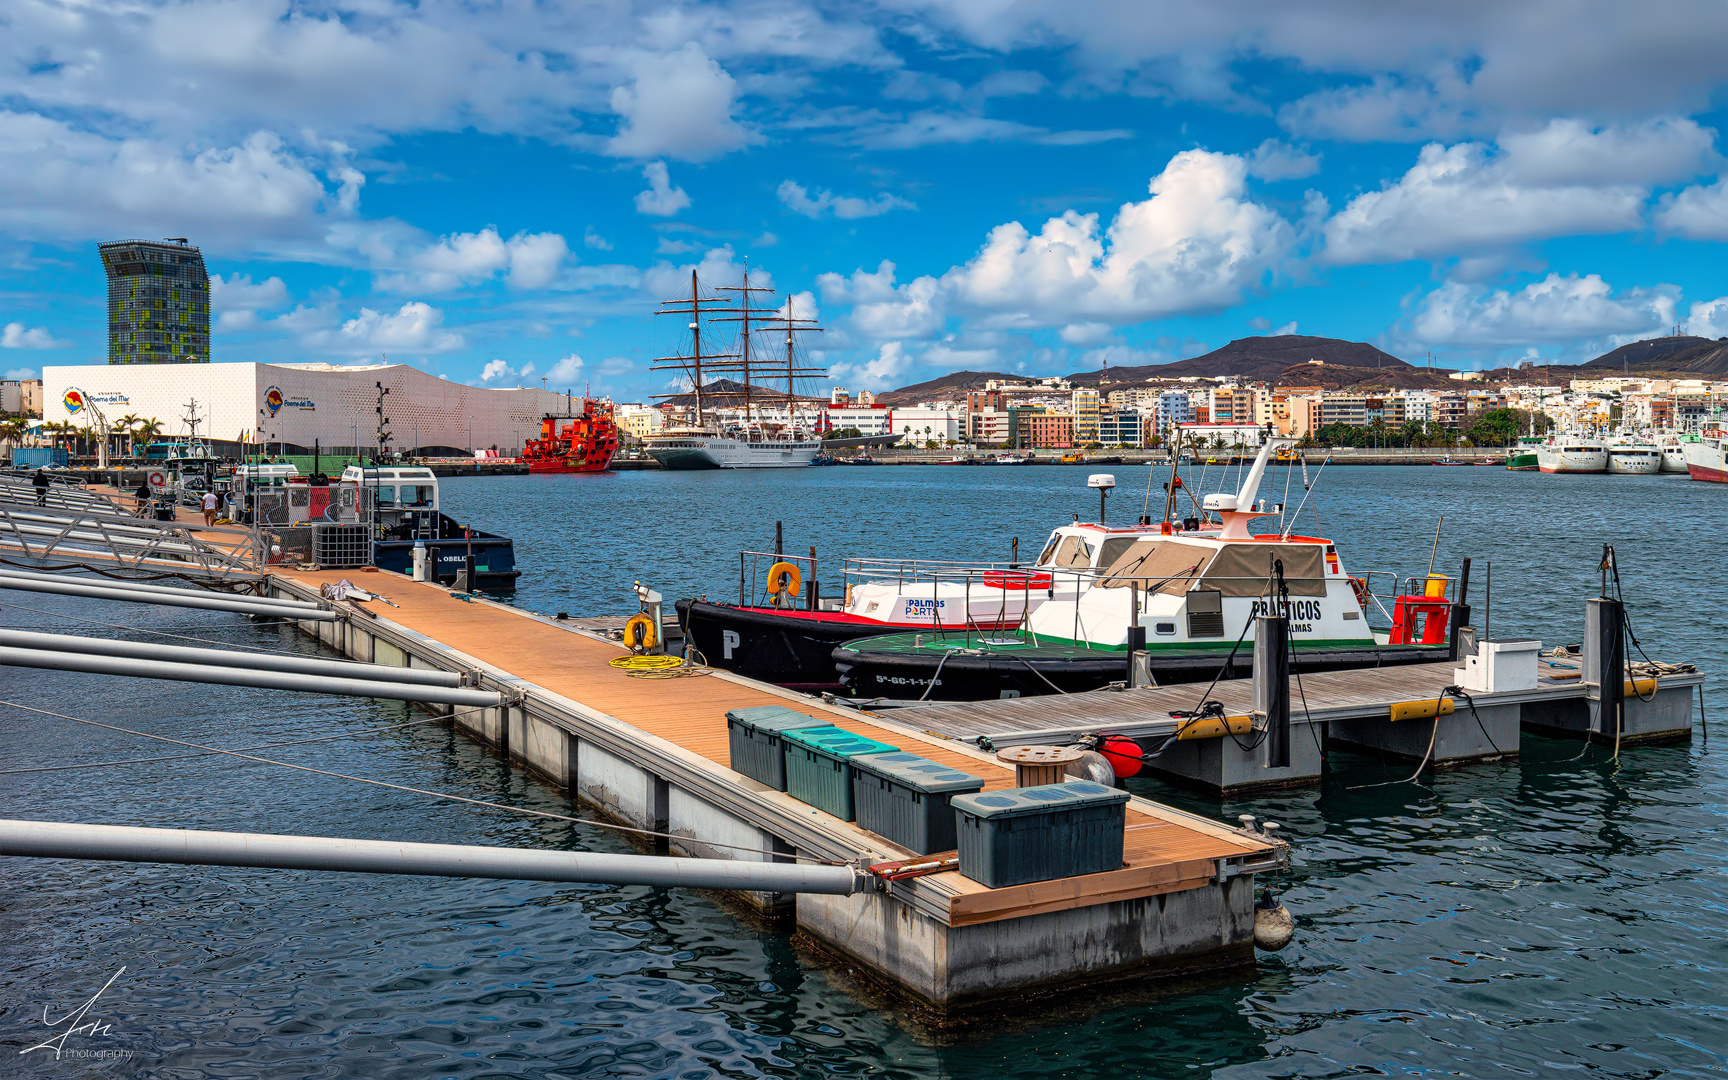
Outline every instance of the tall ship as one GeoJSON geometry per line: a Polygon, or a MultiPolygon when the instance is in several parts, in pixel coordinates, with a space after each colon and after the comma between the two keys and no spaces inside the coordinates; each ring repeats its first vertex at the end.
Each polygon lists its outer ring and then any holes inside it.
{"type": "Polygon", "coordinates": [[[1649,475],[1661,472],[1662,451],[1655,443],[1631,434],[1623,434],[1608,443],[1606,447],[1608,458],[1607,472],[1617,474],[1649,475]]]}
{"type": "Polygon", "coordinates": [[[528,441],[522,454],[531,474],[554,473],[590,473],[606,471],[619,447],[620,441],[612,403],[584,396],[582,413],[563,417],[548,415],[543,417],[539,437],[528,441]]]}
{"type": "Polygon", "coordinates": [[[1543,473],[1604,473],[1608,467],[1608,450],[1599,439],[1585,437],[1575,434],[1556,434],[1538,449],[1539,470],[1543,473]]]}
{"type": "Polygon", "coordinates": [[[691,274],[689,296],[663,302],[659,315],[675,315],[688,323],[688,351],[654,360],[654,370],[681,370],[690,385],[686,392],[659,396],[668,401],[667,415],[679,415],[683,421],[644,441],[646,452],[665,468],[682,470],[808,467],[824,447],[816,426],[824,399],[798,394],[798,382],[827,375],[826,369],[809,365],[799,345],[798,334],[821,331],[813,320],[797,317],[791,295],[782,309],[757,307],[754,298],[771,290],[751,286],[747,269],[741,285],[713,290],[730,296],[704,296],[695,270],[691,274]],[[737,323],[734,351],[721,352],[707,324],[737,323]],[[786,383],[784,394],[752,382],[756,376],[786,383]],[[759,333],[784,341],[764,349],[756,338],[759,333]],[[735,374],[739,378],[704,381],[714,374],[735,374]]]}

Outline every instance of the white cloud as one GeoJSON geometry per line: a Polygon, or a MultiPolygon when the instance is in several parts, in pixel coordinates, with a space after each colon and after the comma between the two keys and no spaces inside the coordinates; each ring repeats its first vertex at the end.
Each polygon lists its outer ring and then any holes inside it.
{"type": "Polygon", "coordinates": [[[895,287],[893,264],[883,263],[874,274],[824,275],[817,281],[828,299],[854,301],[853,326],[876,339],[932,336],[952,311],[981,315],[985,326],[1028,328],[1088,322],[1124,323],[1231,305],[1263,280],[1293,244],[1295,232],[1275,211],[1244,198],[1246,166],[1242,158],[1193,149],[1175,155],[1148,187],[1151,199],[1122,205],[1108,227],[1101,230],[1098,216],[1069,212],[1047,221],[1036,235],[1016,221],[993,228],[977,257],[937,278],[925,276],[895,287]]]}
{"type": "Polygon", "coordinates": [[[584,367],[583,359],[577,354],[572,353],[556,361],[546,374],[553,388],[560,386],[573,387],[584,367]]]}
{"type": "Polygon", "coordinates": [[[897,208],[916,209],[914,204],[884,191],[870,200],[854,196],[836,196],[824,189],[811,198],[806,188],[790,179],[780,183],[777,193],[782,203],[794,212],[816,220],[830,210],[836,218],[849,220],[880,215],[897,208]]]}
{"type": "MultiPolygon", "coordinates": [[[[744,266],[737,261],[729,245],[708,251],[699,263],[675,265],[662,261],[643,273],[642,288],[655,299],[670,299],[689,295],[691,270],[695,271],[705,293],[718,286],[737,284],[743,276],[744,266]]],[[[775,288],[772,275],[760,266],[751,266],[751,287],[775,288]]]]}
{"type": "MultiPolygon", "coordinates": [[[[559,233],[518,233],[505,241],[494,227],[489,226],[479,232],[451,234],[406,257],[404,272],[387,275],[379,279],[378,288],[396,292],[444,292],[489,279],[501,271],[507,271],[506,280],[515,289],[539,289],[551,285],[569,252],[568,244],[559,233]]],[[[391,263],[402,262],[391,253],[383,257],[391,263]]]]}
{"type": "Polygon", "coordinates": [[[1728,240],[1728,176],[1708,186],[1699,185],[1690,186],[1677,193],[1664,197],[1656,215],[1656,221],[1662,229],[1691,239],[1710,240],[1728,240]]]}
{"type": "Polygon", "coordinates": [[[613,245],[597,233],[591,225],[585,230],[584,243],[586,247],[596,250],[608,251],[613,249],[613,245]]]}
{"type": "Polygon", "coordinates": [[[635,195],[635,206],[639,213],[657,216],[672,216],[691,205],[691,200],[683,189],[671,186],[668,167],[663,161],[656,161],[648,164],[643,171],[643,175],[650,185],[649,189],[635,195]]]}
{"type": "Polygon", "coordinates": [[[1501,348],[1543,343],[1564,343],[1595,339],[1636,339],[1674,324],[1676,297],[1673,288],[1636,289],[1618,296],[1599,275],[1551,275],[1516,292],[1450,281],[1425,296],[1409,327],[1409,335],[1421,344],[1501,348]]]}
{"type": "Polygon", "coordinates": [[[753,246],[760,247],[771,247],[777,245],[779,241],[778,236],[770,231],[765,231],[752,241],[753,246]]]}
{"type": "Polygon", "coordinates": [[[4,378],[11,380],[35,379],[40,377],[40,368],[13,368],[4,370],[4,378]]]}
{"type": "Polygon", "coordinates": [[[111,138],[75,129],[62,121],[27,113],[0,111],[0,228],[23,235],[82,238],[116,235],[189,235],[209,244],[316,235],[320,215],[343,213],[343,194],[329,191],[317,173],[319,163],[286,147],[276,134],[258,131],[235,145],[198,147],[141,137],[111,138]]]}
{"type": "Polygon", "coordinates": [[[1093,322],[1068,324],[1059,331],[1060,339],[1066,343],[1081,345],[1093,344],[1106,338],[1112,333],[1113,327],[1107,323],[1093,322]]]}
{"type": "Polygon", "coordinates": [[[735,81],[694,42],[688,42],[674,52],[637,54],[626,64],[635,80],[631,86],[618,86],[610,97],[612,108],[623,120],[619,132],[606,145],[606,152],[615,156],[640,158],[669,157],[686,161],[708,160],[762,140],[761,136],[739,125],[733,117],[737,88],[735,81]]]}
{"type": "Polygon", "coordinates": [[[7,323],[0,333],[0,348],[13,349],[47,350],[69,348],[71,343],[54,339],[51,333],[43,328],[28,328],[21,322],[7,323]]]}
{"type": "Polygon", "coordinates": [[[306,344],[331,351],[356,355],[397,352],[415,355],[426,355],[450,351],[464,345],[461,333],[442,329],[443,314],[422,301],[411,301],[403,304],[396,313],[390,315],[363,306],[355,317],[345,321],[336,329],[314,330],[303,337],[306,344]]]}
{"type": "Polygon", "coordinates": [[[1320,156],[1273,139],[1266,139],[1248,157],[1248,173],[1262,180],[1273,181],[1305,177],[1316,173],[1320,167],[1320,156]]]}
{"type": "Polygon", "coordinates": [[[877,355],[857,362],[843,362],[832,365],[830,371],[832,381],[837,385],[845,385],[851,388],[877,391],[890,389],[903,384],[908,373],[912,371],[916,362],[903,342],[890,341],[881,345],[877,355]]]}
{"type": "MultiPolygon", "coordinates": [[[[1048,145],[1071,146],[1128,138],[1134,133],[1125,129],[1079,130],[1055,130],[1014,121],[956,112],[920,111],[909,116],[888,118],[878,114],[862,118],[869,121],[857,126],[850,136],[851,140],[869,149],[913,149],[930,145],[961,144],[985,141],[1027,141],[1048,145]]],[[[833,117],[842,126],[852,126],[844,115],[838,113],[833,117]]]]}
{"type": "Polygon", "coordinates": [[[1728,297],[1723,297],[1708,301],[1696,302],[1691,305],[1688,318],[1684,325],[1685,332],[1694,335],[1721,339],[1728,336],[1728,297]]]}
{"type": "Polygon", "coordinates": [[[1496,154],[1481,143],[1463,143],[1448,147],[1430,143],[1420,151],[1417,163],[1396,183],[1356,197],[1325,224],[1326,258],[1335,263],[1378,263],[1469,254],[1548,237],[1622,232],[1641,228],[1646,189],[1625,183],[1601,185],[1535,179],[1543,175],[1564,177],[1580,156],[1576,144],[1548,157],[1527,145],[1496,154]]]}
{"type": "Polygon", "coordinates": [[[258,325],[258,312],[281,307],[289,301],[287,289],[281,278],[273,276],[254,285],[249,275],[230,275],[226,278],[219,274],[211,274],[210,279],[211,308],[218,316],[217,328],[221,330],[239,330],[252,329],[258,325]]]}
{"type": "Polygon", "coordinates": [[[1531,131],[1502,133],[1497,141],[1505,156],[1506,174],[1512,182],[1532,186],[1577,185],[1647,185],[1688,179],[1713,170],[1721,160],[1715,149],[1715,132],[1685,118],[1658,118],[1635,124],[1594,128],[1576,119],[1557,118],[1531,131]]]}

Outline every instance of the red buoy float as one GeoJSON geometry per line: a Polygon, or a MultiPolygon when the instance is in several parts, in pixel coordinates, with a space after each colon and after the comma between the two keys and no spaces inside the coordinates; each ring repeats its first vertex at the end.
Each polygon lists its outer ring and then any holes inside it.
{"type": "Polygon", "coordinates": [[[1131,738],[1118,735],[1107,735],[1097,741],[1097,752],[1103,755],[1110,763],[1116,777],[1122,780],[1137,775],[1143,767],[1143,748],[1131,738]]]}

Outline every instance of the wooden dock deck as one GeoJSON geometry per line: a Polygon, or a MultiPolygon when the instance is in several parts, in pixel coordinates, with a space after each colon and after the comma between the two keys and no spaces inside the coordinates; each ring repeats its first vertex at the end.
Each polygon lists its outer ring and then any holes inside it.
{"type": "MultiPolygon", "coordinates": [[[[609,664],[628,650],[591,631],[483,600],[465,599],[444,588],[385,573],[276,571],[272,578],[303,596],[315,596],[322,584],[348,578],[398,605],[366,604],[371,616],[394,623],[531,685],[572,700],[694,754],[730,774],[731,782],[763,788],[731,770],[725,712],[738,708],[777,704],[982,778],[987,789],[1013,786],[1013,771],[978,749],[884,718],[870,717],[718,671],[682,678],[638,678],[609,664]]],[[[1129,803],[1124,868],[1104,874],[990,890],[952,871],[895,884],[924,912],[942,917],[949,926],[962,926],[1202,887],[1219,877],[1218,860],[1263,864],[1273,853],[1272,846],[1227,827],[1138,798],[1129,803]]],[[[877,861],[911,858],[915,854],[851,823],[842,822],[778,792],[763,789],[756,800],[763,821],[817,814],[828,832],[852,838],[852,858],[877,861]]]]}

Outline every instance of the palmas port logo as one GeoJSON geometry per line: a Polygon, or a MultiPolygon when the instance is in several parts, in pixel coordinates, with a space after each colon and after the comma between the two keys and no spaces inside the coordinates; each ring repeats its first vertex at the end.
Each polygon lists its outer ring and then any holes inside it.
{"type": "Polygon", "coordinates": [[[267,391],[265,400],[269,412],[272,416],[276,415],[285,403],[285,398],[278,387],[272,386],[267,391]]]}
{"type": "Polygon", "coordinates": [[[85,400],[83,394],[75,389],[68,389],[63,396],[63,404],[68,414],[77,414],[85,405],[85,400]]]}

